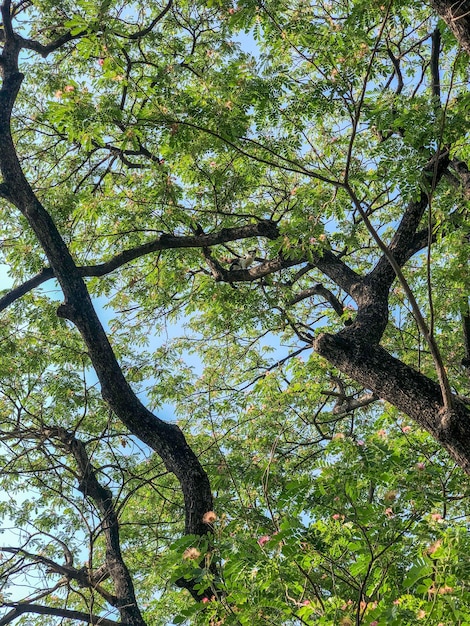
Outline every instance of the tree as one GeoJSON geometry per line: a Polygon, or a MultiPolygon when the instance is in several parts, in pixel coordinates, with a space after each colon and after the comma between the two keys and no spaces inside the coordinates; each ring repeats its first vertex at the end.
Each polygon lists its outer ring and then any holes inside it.
{"type": "Polygon", "coordinates": [[[0,571],[4,604],[0,625],[12,623],[169,624],[353,624],[469,623],[469,550],[465,512],[470,466],[470,313],[468,301],[468,200],[470,192],[468,125],[468,3],[357,2],[267,3],[170,2],[166,4],[39,1],[2,4],[0,131],[1,258],[15,284],[1,297],[1,448],[4,536],[0,571]]]}

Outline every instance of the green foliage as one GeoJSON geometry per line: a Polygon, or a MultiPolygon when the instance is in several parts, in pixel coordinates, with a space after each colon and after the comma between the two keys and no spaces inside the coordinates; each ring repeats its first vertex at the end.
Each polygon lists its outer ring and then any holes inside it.
{"type": "MultiPolygon", "coordinates": [[[[438,147],[449,146],[452,158],[469,162],[468,59],[442,25],[441,107],[431,89],[429,39],[438,21],[426,4],[413,2],[281,2],[176,1],[149,30],[147,26],[167,7],[159,3],[42,0],[19,4],[15,27],[21,35],[46,44],[69,32],[73,37],[44,58],[28,49],[20,61],[25,78],[13,115],[15,145],[28,180],[55,222],[79,267],[97,266],[166,235],[189,237],[275,220],[280,236],[237,238],[210,246],[211,257],[227,272],[232,259],[257,246],[255,265],[278,260],[293,263],[254,281],[217,281],[203,246],[166,248],[140,255],[103,276],[87,276],[86,282],[127,380],[140,398],[163,418],[178,423],[208,473],[215,499],[213,534],[203,538],[184,534],[183,500],[178,482],[153,452],[126,431],[103,400],[90,359],[77,331],[55,313],[62,295],[53,280],[31,291],[2,312],[0,320],[0,501],[0,590],[5,606],[21,599],[116,618],[117,612],[105,598],[114,591],[109,577],[87,588],[49,565],[46,559],[62,564],[72,553],[74,567],[96,572],[107,554],[99,509],[80,486],[78,464],[57,433],[64,428],[83,443],[98,479],[110,492],[119,518],[122,553],[133,578],[139,605],[149,625],[415,625],[470,625],[470,540],[468,534],[468,480],[436,441],[392,407],[334,369],[310,350],[313,336],[342,329],[356,307],[331,273],[321,273],[318,260],[331,252],[360,275],[374,267],[381,253],[351,198],[352,191],[384,241],[390,243],[405,206],[431,188],[422,171],[438,147]],[[204,599],[198,602],[174,583],[191,580],[204,599]],[[315,285],[327,289],[331,297],[306,291],[315,285]]],[[[437,188],[421,226],[433,240],[429,258],[418,248],[403,272],[440,345],[452,389],[468,403],[468,372],[460,364],[466,352],[460,317],[468,311],[468,192],[448,176],[437,188]]],[[[2,199],[0,259],[16,287],[49,264],[26,220],[2,199]]],[[[389,321],[382,344],[391,354],[436,380],[435,368],[402,287],[397,282],[390,296],[389,321]]],[[[58,624],[60,618],[30,615],[17,623],[58,624]]]]}

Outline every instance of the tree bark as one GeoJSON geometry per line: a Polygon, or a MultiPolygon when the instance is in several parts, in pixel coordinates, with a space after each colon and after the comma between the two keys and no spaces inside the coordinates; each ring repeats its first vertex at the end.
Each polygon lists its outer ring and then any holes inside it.
{"type": "Polygon", "coordinates": [[[470,474],[470,410],[455,397],[451,414],[443,413],[442,397],[439,385],[429,378],[395,358],[380,346],[347,338],[348,329],[339,335],[321,334],[314,342],[315,350],[341,371],[415,420],[420,426],[428,431],[450,454],[466,473],[470,474]]]}
{"type": "Polygon", "coordinates": [[[446,23],[449,27],[458,41],[466,52],[470,54],[470,0],[431,0],[430,4],[434,9],[446,23]]]}

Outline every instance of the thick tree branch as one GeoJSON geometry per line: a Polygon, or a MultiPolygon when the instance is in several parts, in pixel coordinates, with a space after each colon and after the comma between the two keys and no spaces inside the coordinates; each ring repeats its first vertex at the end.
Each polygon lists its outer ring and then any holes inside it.
{"type": "Polygon", "coordinates": [[[470,475],[470,410],[454,395],[452,412],[443,412],[441,388],[438,384],[392,356],[380,346],[348,339],[346,335],[347,331],[342,331],[342,335],[321,334],[314,342],[315,350],[341,371],[370,390],[379,397],[391,403],[413,419],[447,449],[450,454],[465,471],[470,475]]]}
{"type": "Polygon", "coordinates": [[[40,54],[44,59],[52,52],[60,48],[65,44],[71,41],[81,38],[86,33],[83,31],[73,36],[70,32],[67,32],[48,44],[42,44],[35,40],[24,38],[19,36],[19,42],[22,48],[31,50],[40,54]]]}
{"type": "Polygon", "coordinates": [[[7,42],[11,41],[16,38],[12,25],[11,4],[11,0],[4,0],[1,7],[2,22],[3,24],[4,41],[7,42]]]}
{"type": "Polygon", "coordinates": [[[362,281],[362,277],[353,270],[330,250],[324,249],[319,252],[314,258],[313,262],[316,267],[349,295],[352,295],[353,292],[362,281]]]}
{"type": "Polygon", "coordinates": [[[226,271],[221,265],[213,256],[209,248],[204,246],[202,250],[203,251],[204,257],[214,279],[216,282],[223,281],[225,278],[230,283],[230,274],[232,273],[226,271]]]}
{"type": "Polygon", "coordinates": [[[315,267],[327,276],[350,295],[361,281],[361,277],[357,274],[335,255],[329,250],[323,249],[315,253],[309,262],[306,257],[301,257],[293,259],[285,259],[281,256],[277,258],[262,262],[246,270],[234,270],[230,271],[224,270],[219,265],[218,280],[223,280],[227,282],[251,282],[273,273],[301,264],[309,263],[310,267],[315,267]]]}
{"type": "MultiPolygon", "coordinates": [[[[102,596],[104,600],[115,607],[119,607],[119,600],[112,594],[107,591],[97,583],[97,579],[96,572],[92,574],[86,567],[76,569],[70,561],[64,564],[60,564],[42,555],[31,553],[22,548],[16,547],[1,546],[1,551],[7,553],[16,554],[20,554],[33,562],[42,564],[46,567],[48,572],[53,572],[61,575],[64,579],[77,581],[81,587],[87,587],[94,590],[102,596]]],[[[99,580],[104,580],[102,575],[99,580]]]]}
{"type": "Polygon", "coordinates": [[[6,614],[3,618],[0,618],[0,626],[5,626],[11,623],[23,614],[32,613],[42,615],[48,615],[70,620],[77,620],[89,624],[104,626],[133,626],[128,622],[119,622],[85,612],[60,608],[61,609],[34,604],[24,603],[19,603],[15,605],[5,604],[5,606],[13,606],[12,610],[6,614]]]}
{"type": "MultiPolygon", "coordinates": [[[[262,220],[257,223],[235,228],[226,228],[214,233],[191,236],[180,236],[165,234],[145,244],[121,252],[108,261],[100,264],[78,267],[77,270],[82,277],[100,277],[108,274],[122,266],[145,255],[155,252],[169,249],[206,247],[247,238],[263,236],[274,240],[278,235],[278,229],[276,223],[268,220],[262,220]]],[[[0,299],[0,312],[12,303],[33,289],[56,276],[51,268],[44,268],[37,275],[15,288],[11,290],[0,299]]]]}
{"type": "Polygon", "coordinates": [[[388,55],[391,60],[394,67],[395,73],[397,77],[397,86],[395,92],[398,96],[402,92],[404,85],[403,77],[400,64],[400,59],[396,58],[391,49],[387,45],[387,51],[388,55]]]}
{"type": "Polygon", "coordinates": [[[463,307],[461,313],[463,329],[464,343],[464,349],[465,353],[463,359],[461,360],[461,364],[468,369],[470,366],[470,308],[467,300],[467,306],[463,307]]]}
{"type": "MultiPolygon", "coordinates": [[[[386,326],[388,317],[388,291],[395,277],[398,279],[410,303],[416,322],[428,345],[432,356],[441,388],[443,405],[449,417],[453,414],[452,402],[453,398],[444,364],[434,336],[422,314],[415,297],[402,272],[402,267],[406,260],[401,258],[401,249],[409,250],[422,214],[426,205],[421,196],[419,203],[410,203],[405,213],[390,246],[385,244],[372,224],[353,189],[348,184],[347,189],[353,203],[363,219],[369,232],[383,254],[382,258],[357,291],[355,299],[359,306],[356,322],[350,329],[355,335],[356,342],[367,339],[378,344],[386,326]],[[406,222],[410,222],[408,226],[406,231],[406,222]]],[[[438,151],[425,167],[424,174],[428,178],[431,195],[448,165],[449,161],[448,150],[438,151]]]]}
{"type": "Polygon", "coordinates": [[[333,415],[342,415],[350,413],[359,408],[363,408],[377,401],[378,397],[373,393],[366,393],[361,396],[357,398],[348,397],[344,397],[337,403],[333,409],[333,415]]]}
{"type": "MultiPolygon", "coordinates": [[[[164,234],[154,240],[140,246],[121,252],[105,263],[87,266],[77,267],[77,271],[81,277],[98,277],[103,276],[136,259],[154,252],[168,249],[187,248],[208,248],[215,245],[242,239],[258,237],[266,237],[270,239],[276,239],[278,235],[278,228],[276,223],[268,220],[262,220],[257,223],[235,228],[226,228],[214,233],[189,236],[179,236],[164,234]]],[[[215,279],[219,281],[232,282],[250,282],[275,272],[306,262],[306,259],[294,260],[283,260],[279,258],[264,262],[248,270],[227,271],[211,256],[215,279]]],[[[343,262],[329,250],[322,250],[316,256],[314,263],[310,267],[316,267],[347,292],[351,294],[351,289],[361,281],[360,277],[343,262]]],[[[51,268],[44,268],[41,272],[24,283],[11,290],[0,299],[0,312],[6,308],[15,301],[33,289],[56,276],[51,268]]]]}
{"type": "Polygon", "coordinates": [[[48,436],[57,438],[73,457],[76,463],[79,477],[79,490],[87,497],[93,501],[100,514],[100,524],[105,538],[106,550],[106,567],[113,581],[115,593],[110,599],[111,603],[119,609],[123,620],[133,624],[146,626],[137,604],[132,579],[122,557],[119,533],[119,523],[111,491],[100,484],[97,478],[84,444],[71,433],[62,428],[55,427],[47,431],[48,436]]]}
{"type": "MultiPolygon", "coordinates": [[[[403,267],[416,250],[415,235],[428,205],[428,194],[421,191],[417,200],[410,202],[405,209],[402,218],[390,243],[387,248],[389,254],[393,256],[398,266],[403,267]]],[[[431,177],[432,190],[439,183],[449,164],[449,154],[447,150],[435,155],[428,163],[424,169],[423,175],[428,183],[431,177]]],[[[381,283],[384,288],[390,288],[396,276],[387,254],[383,254],[370,274],[370,282],[381,283]]]]}
{"type": "Polygon", "coordinates": [[[450,28],[457,40],[466,51],[470,55],[470,0],[431,0],[430,4],[450,28]]]}
{"type": "Polygon", "coordinates": [[[154,240],[132,249],[125,250],[106,263],[94,266],[82,267],[83,275],[96,276],[107,274],[120,266],[146,254],[167,249],[194,248],[210,247],[232,241],[254,237],[266,237],[270,239],[276,239],[279,235],[276,223],[268,220],[261,220],[257,223],[233,228],[225,228],[213,233],[182,236],[163,234],[154,240]]]}
{"type": "Polygon", "coordinates": [[[35,276],[10,291],[0,298],[0,312],[5,309],[11,304],[20,298],[24,295],[45,282],[53,278],[54,274],[51,268],[45,268],[35,276]]]}
{"type": "MultiPolygon", "coordinates": [[[[426,193],[421,192],[417,200],[409,203],[404,212],[402,218],[392,239],[388,247],[389,252],[393,255],[397,263],[402,267],[408,260],[412,241],[415,233],[421,221],[428,204],[428,197],[426,193]]],[[[386,273],[390,285],[396,277],[387,258],[383,255],[372,272],[375,276],[381,274],[384,279],[386,273]]]]}
{"type": "Polygon", "coordinates": [[[439,61],[441,38],[440,29],[436,27],[432,35],[431,63],[430,63],[432,83],[431,84],[431,88],[433,96],[435,97],[438,104],[440,104],[440,98],[441,94],[440,89],[439,61]]]}
{"type": "MultiPolygon", "coordinates": [[[[390,251],[384,243],[360,206],[356,197],[355,203],[362,215],[369,231],[391,266],[408,299],[417,324],[429,347],[439,381],[442,393],[443,407],[449,416],[453,413],[452,404],[452,395],[449,382],[442,358],[434,336],[422,314],[414,294],[404,276],[401,268],[390,251]]],[[[375,285],[369,274],[360,293],[360,297],[365,298],[365,306],[361,306],[357,297],[356,300],[359,304],[359,311],[355,323],[351,329],[356,335],[356,340],[368,339],[374,343],[378,343],[385,328],[388,315],[388,289],[384,289],[383,280],[375,285]],[[371,324],[371,329],[367,329],[368,320],[371,324]],[[381,314],[374,319],[376,312],[381,314]]]]}
{"type": "Polygon", "coordinates": [[[452,159],[451,164],[451,168],[456,174],[462,185],[465,196],[467,199],[470,198],[470,172],[466,163],[458,159],[452,159]]]}

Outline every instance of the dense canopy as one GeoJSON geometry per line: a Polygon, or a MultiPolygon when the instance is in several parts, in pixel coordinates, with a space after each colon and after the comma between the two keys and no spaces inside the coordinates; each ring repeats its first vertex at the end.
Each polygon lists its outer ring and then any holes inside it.
{"type": "Polygon", "coordinates": [[[466,625],[470,625],[470,546],[468,509],[470,462],[470,359],[469,258],[470,163],[469,110],[470,2],[393,0],[316,0],[119,2],[112,0],[4,0],[1,6],[0,172],[0,262],[5,268],[0,306],[0,624],[201,625],[466,625]]]}

